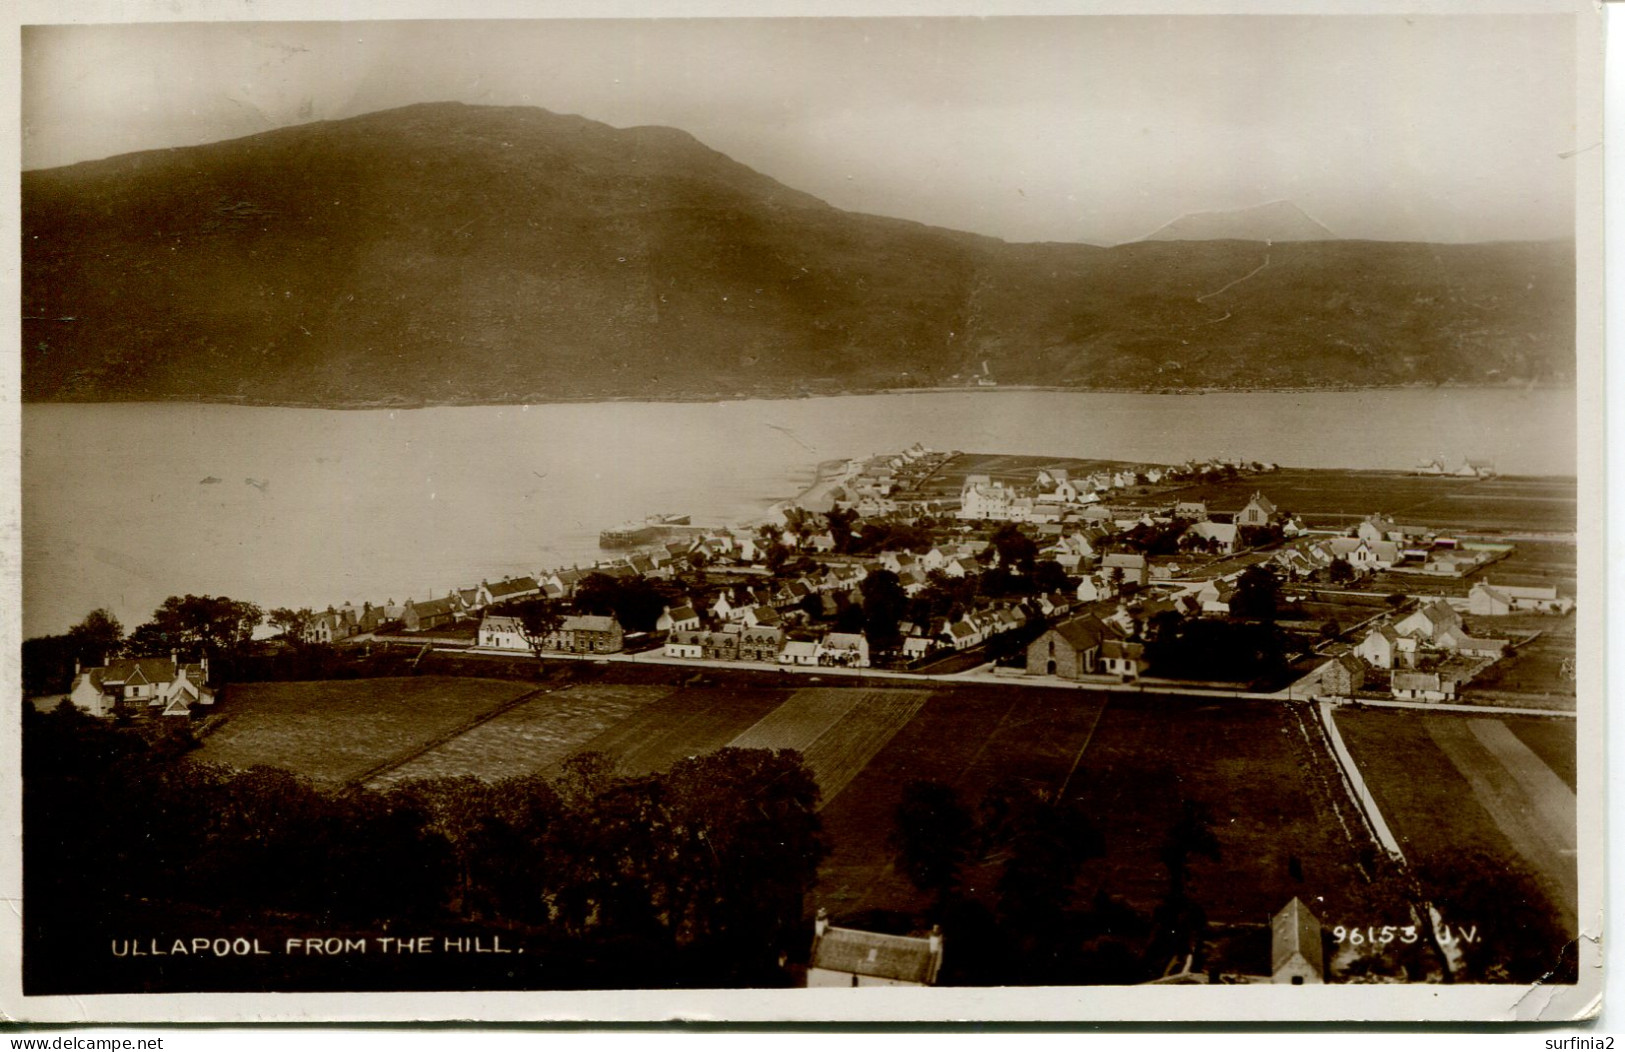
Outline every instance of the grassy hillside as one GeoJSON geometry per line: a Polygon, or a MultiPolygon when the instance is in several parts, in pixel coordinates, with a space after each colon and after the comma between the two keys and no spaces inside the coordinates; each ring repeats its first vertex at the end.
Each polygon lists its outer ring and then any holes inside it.
{"type": "Polygon", "coordinates": [[[24,397],[30,400],[178,399],[339,404],[538,401],[611,397],[696,397],[938,384],[982,366],[1001,383],[1147,387],[1491,382],[1572,379],[1572,250],[1552,243],[1449,246],[1354,242],[1145,242],[1108,249],[1072,244],[1023,245],[891,219],[842,212],[734,162],[676,129],[612,127],[537,109],[428,104],[204,146],[143,153],[23,175],[24,397]]]}

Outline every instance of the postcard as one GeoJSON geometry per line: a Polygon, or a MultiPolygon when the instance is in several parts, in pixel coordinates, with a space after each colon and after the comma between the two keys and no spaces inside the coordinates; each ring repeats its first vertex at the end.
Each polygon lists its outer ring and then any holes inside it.
{"type": "Polygon", "coordinates": [[[502,1021],[1579,1021],[1599,1010],[1603,916],[1602,13],[1591,4],[1093,5],[628,5],[402,4],[26,2],[18,4],[17,367],[6,388],[18,455],[8,461],[6,800],[0,1001],[8,1018],[35,1022],[502,1021]]]}

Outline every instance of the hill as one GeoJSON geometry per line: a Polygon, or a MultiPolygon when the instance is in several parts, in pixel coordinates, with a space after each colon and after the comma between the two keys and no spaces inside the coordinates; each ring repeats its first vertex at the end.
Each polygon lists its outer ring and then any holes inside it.
{"type": "Polygon", "coordinates": [[[698,398],[845,391],[958,383],[984,366],[997,382],[1089,387],[1298,386],[1573,380],[1573,257],[1567,243],[1443,245],[1359,242],[1150,241],[1108,248],[1071,244],[1020,244],[888,218],[843,212],[737,163],[673,128],[619,128],[536,109],[427,104],[212,143],[23,174],[23,391],[27,401],[202,400],[331,405],[536,402],[610,398],[698,398]]]}
{"type": "Polygon", "coordinates": [[[1244,209],[1190,213],[1173,220],[1141,240],[1244,240],[1282,242],[1334,240],[1335,234],[1290,201],[1275,201],[1244,209]]]}

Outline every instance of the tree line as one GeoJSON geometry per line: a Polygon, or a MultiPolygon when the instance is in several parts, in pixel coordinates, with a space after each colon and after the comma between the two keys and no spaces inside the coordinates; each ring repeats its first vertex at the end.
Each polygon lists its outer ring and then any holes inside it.
{"type": "Polygon", "coordinates": [[[295,918],[322,928],[485,922],[519,935],[546,957],[593,963],[591,981],[607,985],[774,985],[784,980],[778,956],[806,938],[803,906],[825,852],[818,815],[819,788],[797,753],[731,749],[679,762],[664,774],[623,775],[599,754],[576,755],[556,777],[522,776],[489,783],[471,777],[410,781],[386,789],[322,788],[286,770],[261,765],[242,771],[198,760],[185,726],[116,727],[63,706],[49,714],[25,713],[23,797],[29,945],[38,956],[104,948],[109,929],[166,914],[213,916],[238,925],[253,917],[295,918]]]}

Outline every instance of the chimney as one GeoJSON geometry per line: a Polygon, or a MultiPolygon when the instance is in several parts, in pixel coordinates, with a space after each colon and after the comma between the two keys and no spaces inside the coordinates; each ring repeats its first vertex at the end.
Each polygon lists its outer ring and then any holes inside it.
{"type": "Polygon", "coordinates": [[[178,650],[172,649],[171,656],[171,661],[172,665],[178,667],[179,665],[178,654],[178,650]]]}
{"type": "Polygon", "coordinates": [[[815,937],[820,937],[826,932],[829,925],[828,913],[826,908],[820,906],[815,916],[815,937]]]}
{"type": "Polygon", "coordinates": [[[930,950],[933,955],[941,955],[943,943],[942,931],[940,925],[934,924],[929,933],[928,940],[930,950]]]}
{"type": "Polygon", "coordinates": [[[81,661],[76,656],[74,672],[75,678],[81,674],[81,661]]]}
{"type": "Polygon", "coordinates": [[[209,663],[206,651],[200,659],[201,674],[203,683],[207,683],[209,677],[208,668],[209,663]]]}

